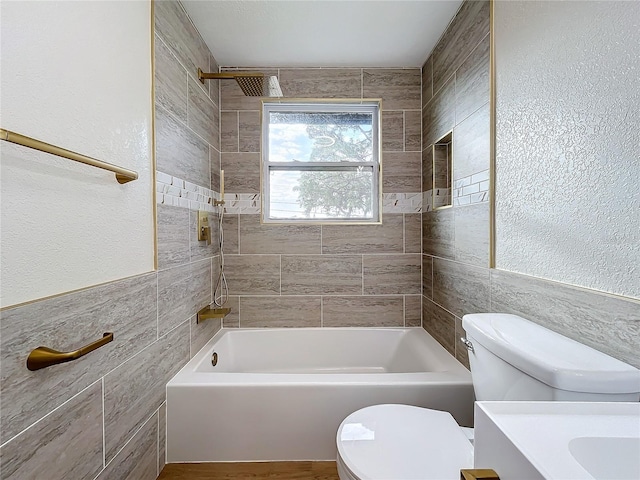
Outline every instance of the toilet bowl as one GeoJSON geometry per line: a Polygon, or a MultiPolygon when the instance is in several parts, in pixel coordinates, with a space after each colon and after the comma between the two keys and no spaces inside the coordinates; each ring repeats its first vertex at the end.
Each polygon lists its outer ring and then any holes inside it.
{"type": "Polygon", "coordinates": [[[340,480],[427,480],[458,479],[460,468],[473,468],[473,447],[463,430],[449,413],[412,406],[392,404],[384,404],[364,408],[349,415],[340,425],[337,435],[338,452],[337,457],[337,466],[340,480]]]}
{"type": "MultiPolygon", "coordinates": [[[[499,314],[472,314],[463,316],[463,326],[468,338],[461,339],[468,349],[474,388],[477,400],[639,401],[640,397],[640,370],[515,315],[499,314]]],[[[358,410],[344,419],[337,432],[337,463],[339,478],[345,480],[437,480],[460,478],[460,469],[473,468],[473,447],[466,430],[460,427],[449,413],[406,405],[375,405],[358,410]]]]}

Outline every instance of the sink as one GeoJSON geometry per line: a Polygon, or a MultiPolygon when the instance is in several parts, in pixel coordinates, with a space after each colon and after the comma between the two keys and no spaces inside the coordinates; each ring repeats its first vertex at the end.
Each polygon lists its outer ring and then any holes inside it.
{"type": "Polygon", "coordinates": [[[593,478],[605,480],[612,478],[624,480],[640,480],[640,438],[618,437],[579,437],[569,441],[569,452],[577,461],[593,478]]]}
{"type": "Polygon", "coordinates": [[[503,480],[560,480],[585,479],[608,480],[640,480],[640,403],[566,402],[477,402],[475,413],[475,468],[493,468],[503,480]]]}

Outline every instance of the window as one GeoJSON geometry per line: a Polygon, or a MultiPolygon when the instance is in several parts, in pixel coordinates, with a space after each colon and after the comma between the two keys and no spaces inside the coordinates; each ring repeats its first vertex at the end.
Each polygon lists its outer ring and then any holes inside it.
{"type": "Polygon", "coordinates": [[[339,103],[264,103],[263,105],[262,142],[262,165],[263,221],[268,222],[379,223],[380,217],[379,102],[339,103]]]}

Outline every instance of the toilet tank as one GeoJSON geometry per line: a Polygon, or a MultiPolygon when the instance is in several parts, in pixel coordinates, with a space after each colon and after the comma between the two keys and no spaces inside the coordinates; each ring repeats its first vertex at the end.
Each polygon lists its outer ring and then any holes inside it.
{"type": "Polygon", "coordinates": [[[583,401],[640,401],[640,370],[600,352],[516,315],[515,314],[465,314],[462,322],[470,345],[469,358],[475,392],[477,400],[583,401]]]}

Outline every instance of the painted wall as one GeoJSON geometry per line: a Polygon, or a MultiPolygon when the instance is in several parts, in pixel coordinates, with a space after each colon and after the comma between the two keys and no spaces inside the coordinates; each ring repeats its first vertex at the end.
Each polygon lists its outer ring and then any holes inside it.
{"type": "Polygon", "coordinates": [[[582,2],[575,4],[560,2],[507,2],[497,7],[495,22],[497,75],[496,80],[497,96],[496,251],[498,268],[640,299],[640,114],[640,31],[638,24],[640,5],[636,2],[582,2]]]}
{"type": "Polygon", "coordinates": [[[225,318],[224,327],[421,326],[421,312],[420,154],[421,148],[420,121],[420,69],[302,68],[260,69],[267,75],[277,75],[285,98],[382,98],[383,204],[383,224],[366,226],[314,225],[262,225],[260,219],[260,98],[245,97],[234,81],[221,82],[221,135],[222,167],[225,171],[225,268],[231,296],[232,314],[225,318]]]}
{"type": "MultiPolygon", "coordinates": [[[[640,355],[637,350],[637,340],[640,335],[640,303],[635,300],[529,276],[488,268],[489,211],[482,195],[489,159],[489,121],[486,103],[489,99],[488,62],[489,2],[466,1],[423,67],[423,160],[423,192],[430,190],[429,144],[453,127],[454,134],[454,153],[455,205],[450,209],[429,211],[427,203],[423,215],[423,326],[462,362],[467,364],[466,351],[457,340],[464,334],[460,320],[464,314],[495,311],[517,314],[636,366],[640,366],[640,355]],[[468,109],[464,105],[476,105],[478,110],[468,109]]],[[[510,43],[509,48],[527,52],[522,58],[534,58],[540,54],[531,38],[539,39],[539,34],[531,37],[522,34],[523,30],[547,31],[546,21],[531,27],[531,21],[553,8],[566,8],[562,2],[525,2],[529,13],[516,19],[524,25],[515,37],[496,36],[496,41],[510,43]]],[[[509,163],[513,153],[510,146],[497,138],[497,172],[511,171],[526,176],[519,158],[517,168],[509,163]]],[[[519,118],[509,125],[509,130],[522,137],[530,135],[531,129],[519,118]]],[[[581,170],[563,173],[561,185],[570,186],[581,178],[581,170]]],[[[496,18],[502,18],[503,8],[512,13],[516,6],[511,2],[495,2],[496,18]]],[[[590,82],[609,75],[610,71],[594,66],[589,74],[590,82]]],[[[497,215],[504,220],[514,216],[504,211],[509,206],[499,202],[497,215]]],[[[617,24],[605,21],[597,28],[609,32],[617,31],[617,24]]],[[[553,247],[567,239],[561,235],[549,240],[547,247],[553,247]]],[[[601,197],[608,189],[593,184],[594,197],[601,197]]],[[[496,113],[499,125],[509,113],[499,107],[496,113]]],[[[580,21],[601,23],[607,16],[597,17],[593,15],[580,21]]],[[[524,213],[523,221],[535,222],[535,218],[524,213]]],[[[528,164],[532,152],[521,152],[528,164]]],[[[547,62],[554,55],[548,50],[544,55],[547,62]]],[[[561,103],[563,98],[551,97],[548,101],[561,103]]],[[[507,86],[512,90],[521,89],[520,84],[507,86]]],[[[516,18],[509,17],[509,29],[516,18]]],[[[586,269],[590,266],[583,260],[580,264],[586,269]]],[[[498,78],[502,74],[498,63],[498,78]]]]}
{"type": "MultiPolygon", "coordinates": [[[[204,67],[216,69],[215,61],[178,2],[159,2],[155,4],[155,55],[156,155],[163,170],[158,172],[158,271],[2,310],[0,318],[0,355],[2,364],[0,383],[0,479],[48,478],[53,479],[107,479],[154,480],[165,464],[166,382],[222,327],[219,319],[196,324],[195,313],[212,301],[211,277],[218,251],[194,240],[193,209],[204,207],[212,196],[211,173],[220,174],[215,144],[219,139],[219,126],[214,120],[204,130],[199,116],[205,108],[216,117],[218,85],[198,86],[192,66],[205,61],[204,67]],[[78,360],[34,372],[27,370],[24,363],[30,351],[41,344],[60,350],[75,349],[101,337],[103,332],[114,332],[114,341],[78,360]],[[193,144],[202,145],[208,154],[201,158],[190,155],[193,144]],[[174,114],[177,107],[182,106],[182,116],[174,114]],[[198,90],[187,90],[189,84],[198,90]]],[[[118,4],[123,16],[127,16],[129,3],[118,4]]],[[[151,244],[144,247],[153,253],[151,244]]]]}
{"type": "Polygon", "coordinates": [[[0,305],[7,306],[150,271],[154,268],[151,168],[151,42],[150,5],[146,2],[134,2],[125,6],[114,2],[3,2],[1,8],[2,63],[1,82],[2,128],[137,171],[140,179],[124,185],[117,184],[112,173],[4,142],[0,145],[2,237],[0,305]]]}

